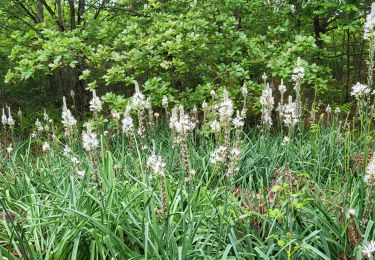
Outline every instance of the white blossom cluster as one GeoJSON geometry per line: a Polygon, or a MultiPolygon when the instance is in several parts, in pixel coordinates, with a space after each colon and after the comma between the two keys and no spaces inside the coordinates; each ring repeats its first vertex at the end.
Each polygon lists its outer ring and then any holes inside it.
{"type": "Polygon", "coordinates": [[[222,103],[221,101],[218,108],[220,119],[220,120],[222,123],[229,122],[231,117],[232,116],[234,111],[233,108],[233,101],[229,98],[229,94],[227,90],[225,89],[224,88],[223,94],[223,98],[222,103]]]}
{"type": "Polygon", "coordinates": [[[285,85],[284,84],[283,80],[281,80],[281,82],[279,86],[278,85],[278,89],[282,95],[286,92],[287,89],[285,85]]]}
{"type": "Polygon", "coordinates": [[[191,131],[195,128],[196,124],[191,120],[190,116],[187,113],[186,114],[182,105],[178,106],[180,107],[173,107],[169,125],[172,130],[179,134],[185,134],[191,131]]]}
{"type": "Polygon", "coordinates": [[[364,182],[370,187],[374,187],[375,185],[375,153],[374,153],[371,160],[369,162],[367,166],[366,175],[364,177],[364,182]]]}
{"type": "Polygon", "coordinates": [[[6,149],[6,150],[9,156],[10,154],[11,156],[11,154],[13,151],[13,145],[11,142],[6,149]]]}
{"type": "Polygon", "coordinates": [[[350,208],[347,212],[347,218],[351,219],[349,218],[354,218],[357,216],[357,212],[356,209],[351,208],[351,210],[350,208]]]}
{"type": "Polygon", "coordinates": [[[69,109],[67,108],[66,101],[65,97],[63,97],[63,101],[62,116],[62,123],[65,129],[65,135],[70,135],[72,131],[74,126],[76,126],[77,122],[76,120],[69,109]]]}
{"type": "Polygon", "coordinates": [[[269,129],[272,125],[273,124],[272,119],[272,112],[274,105],[274,99],[272,95],[272,90],[269,85],[270,84],[267,84],[265,89],[264,89],[260,98],[260,102],[262,106],[262,124],[266,126],[269,129]]]}
{"type": "Polygon", "coordinates": [[[130,113],[131,111],[131,106],[129,105],[128,104],[125,110],[124,115],[124,116],[122,120],[122,131],[126,134],[130,134],[133,130],[134,125],[133,120],[130,113]]]}
{"type": "Polygon", "coordinates": [[[164,95],[162,99],[162,106],[166,108],[167,108],[169,103],[168,98],[168,97],[164,95]]]}
{"type": "Polygon", "coordinates": [[[355,97],[357,99],[361,98],[369,94],[371,90],[370,89],[367,85],[362,84],[358,82],[352,87],[352,90],[351,95],[355,97]]]}
{"type": "Polygon", "coordinates": [[[165,168],[166,164],[160,155],[156,155],[155,151],[148,157],[147,162],[147,167],[151,169],[153,172],[153,173],[161,176],[165,176],[165,168]]]}
{"type": "Polygon", "coordinates": [[[290,128],[294,126],[299,122],[298,111],[298,107],[296,103],[297,102],[293,102],[292,97],[293,96],[289,96],[288,99],[288,103],[285,104],[282,108],[283,122],[286,127],[290,128]]]}
{"type": "Polygon", "coordinates": [[[96,133],[92,131],[92,128],[90,123],[86,123],[86,130],[82,131],[82,136],[83,148],[88,152],[94,151],[98,146],[99,144],[99,142],[97,138],[97,134],[96,133]]]}
{"type": "Polygon", "coordinates": [[[366,20],[364,26],[364,39],[368,40],[369,39],[375,35],[375,3],[373,3],[371,7],[371,11],[366,18],[366,20]]]}
{"type": "Polygon", "coordinates": [[[210,163],[215,164],[215,165],[219,163],[223,163],[225,161],[227,153],[226,147],[224,146],[220,146],[214,150],[211,154],[210,159],[210,163]]]}
{"type": "Polygon", "coordinates": [[[290,138],[288,136],[284,136],[282,143],[282,146],[288,146],[290,143],[290,138]]]}
{"type": "Polygon", "coordinates": [[[46,140],[42,145],[42,150],[44,153],[48,153],[50,149],[50,145],[46,140]]]}
{"type": "Polygon", "coordinates": [[[236,115],[235,119],[234,117],[232,121],[232,122],[235,128],[238,129],[243,127],[244,125],[244,119],[239,110],[237,110],[236,115]]]}
{"type": "Polygon", "coordinates": [[[278,104],[277,110],[280,118],[284,117],[283,116],[283,111],[282,113],[284,101],[284,95],[287,90],[286,85],[285,87],[284,83],[282,79],[281,82],[278,88],[278,89],[280,93],[280,100],[278,104]]]}
{"type": "Polygon", "coordinates": [[[325,111],[329,114],[332,112],[332,109],[330,105],[328,104],[325,111]]]}
{"type": "Polygon", "coordinates": [[[89,103],[89,107],[90,111],[94,112],[95,113],[99,113],[102,109],[102,103],[100,99],[97,95],[95,90],[92,90],[92,98],[89,103]]]}
{"type": "Polygon", "coordinates": [[[245,84],[241,87],[241,92],[244,99],[245,100],[246,100],[248,92],[248,90],[245,84]]]}
{"type": "Polygon", "coordinates": [[[219,121],[215,119],[210,122],[210,127],[213,133],[219,133],[221,129],[221,126],[219,121]]]}
{"type": "Polygon", "coordinates": [[[295,68],[293,69],[292,73],[292,77],[293,81],[298,82],[299,82],[304,79],[305,74],[305,70],[302,66],[302,61],[300,57],[297,58],[297,63],[295,68]]]}
{"type": "Polygon", "coordinates": [[[133,96],[132,97],[133,106],[138,109],[143,109],[145,106],[145,97],[140,90],[139,85],[136,81],[135,83],[135,92],[133,96]]]}
{"type": "Polygon", "coordinates": [[[368,258],[368,259],[372,259],[372,256],[375,252],[375,240],[371,241],[368,241],[362,248],[362,254],[368,258]]]}
{"type": "Polygon", "coordinates": [[[111,110],[111,115],[115,121],[116,121],[120,120],[121,116],[119,112],[116,110],[111,110]]]}
{"type": "Polygon", "coordinates": [[[7,107],[8,113],[8,115],[6,115],[4,107],[2,110],[2,114],[1,121],[4,126],[8,125],[10,127],[14,126],[15,122],[15,121],[12,116],[11,114],[11,110],[10,107],[7,107]]]}

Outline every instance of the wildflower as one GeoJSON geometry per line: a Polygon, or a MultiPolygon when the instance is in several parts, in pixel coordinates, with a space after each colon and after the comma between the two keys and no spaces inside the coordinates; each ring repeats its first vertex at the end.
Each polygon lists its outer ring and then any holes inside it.
{"type": "Polygon", "coordinates": [[[220,128],[220,124],[216,119],[212,121],[211,120],[210,125],[211,129],[214,133],[218,133],[219,132],[221,127],[220,128]]]}
{"type": "Polygon", "coordinates": [[[5,126],[7,123],[8,122],[7,117],[5,113],[4,107],[2,110],[2,115],[1,120],[3,125],[5,126]]]}
{"type": "Polygon", "coordinates": [[[196,125],[195,122],[192,121],[187,113],[186,114],[182,105],[178,107],[173,107],[171,115],[169,125],[172,131],[173,141],[180,145],[183,161],[184,167],[187,174],[190,170],[189,157],[189,153],[187,141],[188,136],[189,132],[193,131],[196,125]]]}
{"type": "Polygon", "coordinates": [[[239,147],[236,147],[232,149],[230,153],[231,155],[231,160],[229,165],[227,174],[225,175],[228,177],[230,177],[236,174],[239,170],[238,164],[240,153],[241,152],[239,147]]]}
{"type": "Polygon", "coordinates": [[[19,109],[17,113],[17,115],[21,122],[22,120],[22,112],[20,108],[19,109]]]}
{"type": "Polygon", "coordinates": [[[351,208],[351,210],[350,208],[347,212],[347,218],[353,218],[357,216],[357,213],[356,209],[351,208]]]}
{"type": "Polygon", "coordinates": [[[50,146],[48,142],[44,142],[42,145],[42,150],[45,154],[46,153],[50,150],[50,146]]]}
{"type": "Polygon", "coordinates": [[[288,127],[290,129],[294,126],[299,122],[297,107],[296,103],[292,101],[292,96],[289,96],[288,99],[288,103],[283,106],[283,119],[284,125],[288,127]]]}
{"type": "Polygon", "coordinates": [[[211,89],[210,94],[212,97],[212,99],[216,99],[217,95],[215,91],[216,90],[212,90],[211,89]]]}
{"type": "Polygon", "coordinates": [[[152,105],[150,97],[148,97],[145,102],[145,106],[144,104],[145,109],[147,109],[148,113],[148,123],[151,128],[153,128],[155,123],[154,122],[154,114],[152,109],[152,105]]]}
{"type": "Polygon", "coordinates": [[[290,143],[290,138],[288,136],[284,136],[282,143],[282,146],[288,146],[290,143]]]}
{"type": "Polygon", "coordinates": [[[73,89],[71,89],[70,94],[70,95],[74,100],[75,93],[73,89]]]}
{"type": "Polygon", "coordinates": [[[213,151],[210,158],[210,162],[213,164],[215,164],[220,163],[225,161],[226,157],[226,147],[224,146],[219,146],[218,148],[213,151]]]}
{"type": "Polygon", "coordinates": [[[375,240],[371,241],[368,241],[362,248],[362,253],[365,257],[366,255],[370,260],[371,258],[373,253],[375,253],[375,240]]]}
{"type": "Polygon", "coordinates": [[[70,134],[73,129],[73,128],[77,123],[76,119],[73,116],[70,110],[67,108],[66,101],[65,97],[63,97],[63,101],[62,116],[62,123],[65,128],[65,133],[66,135],[70,135],[70,134]]]}
{"type": "Polygon", "coordinates": [[[233,101],[229,98],[229,94],[227,90],[225,88],[223,94],[224,95],[223,100],[219,105],[219,109],[220,121],[224,122],[225,121],[229,120],[233,113],[233,101]]]}
{"type": "Polygon", "coordinates": [[[120,113],[116,110],[112,110],[111,113],[112,116],[116,121],[119,120],[121,116],[120,117],[120,113]]]}
{"type": "Polygon", "coordinates": [[[283,82],[283,80],[281,80],[281,82],[278,88],[278,89],[282,95],[283,94],[286,92],[286,87],[283,82]]]}
{"type": "Polygon", "coordinates": [[[232,120],[232,122],[235,128],[242,128],[244,126],[244,122],[243,118],[238,110],[237,111],[236,117],[232,120]]]}
{"type": "Polygon", "coordinates": [[[205,99],[202,104],[202,109],[204,110],[208,108],[208,104],[205,99]]]}
{"type": "Polygon", "coordinates": [[[84,178],[85,174],[85,171],[84,170],[76,169],[76,172],[78,176],[80,179],[84,178]]]}
{"type": "Polygon", "coordinates": [[[168,97],[164,95],[162,99],[162,106],[166,108],[167,108],[169,103],[168,98],[168,97]]]}
{"type": "Polygon", "coordinates": [[[122,131],[127,134],[131,133],[134,127],[133,120],[130,113],[131,109],[131,106],[129,105],[127,105],[124,115],[124,117],[122,121],[122,131]]]}
{"type": "Polygon", "coordinates": [[[45,108],[43,114],[43,118],[47,123],[49,121],[49,117],[46,111],[46,110],[45,108]]]}
{"type": "Polygon", "coordinates": [[[135,82],[135,92],[132,98],[132,100],[134,107],[139,108],[143,108],[145,104],[145,98],[143,94],[141,93],[138,82],[135,82]]]}
{"type": "Polygon", "coordinates": [[[334,112],[335,114],[339,114],[341,111],[339,107],[336,107],[335,111],[334,112]]]}
{"type": "Polygon", "coordinates": [[[293,69],[292,74],[293,74],[292,77],[293,81],[297,82],[302,81],[305,75],[305,70],[302,66],[302,61],[300,57],[298,57],[297,60],[297,66],[293,69]]]}
{"type": "Polygon", "coordinates": [[[329,113],[333,112],[332,111],[332,110],[329,104],[328,104],[326,108],[326,112],[329,113]]]}
{"type": "Polygon", "coordinates": [[[156,112],[154,114],[155,119],[159,118],[160,116],[160,114],[156,112]]]}
{"type": "Polygon", "coordinates": [[[8,147],[7,146],[6,150],[9,155],[11,154],[13,150],[13,146],[11,142],[8,147]]]}
{"type": "Polygon", "coordinates": [[[373,3],[371,7],[371,11],[366,18],[366,20],[364,26],[364,39],[368,40],[369,38],[370,40],[371,36],[374,36],[375,22],[375,3],[373,3]]]}
{"type": "Polygon", "coordinates": [[[184,112],[184,108],[180,105],[177,110],[175,107],[173,112],[172,110],[172,115],[170,119],[170,127],[174,129],[177,133],[182,134],[192,131],[195,128],[196,124],[190,119],[189,115],[184,112]]]}
{"type": "Polygon", "coordinates": [[[265,72],[264,72],[262,76],[263,81],[266,82],[268,77],[267,76],[265,72]]]}
{"type": "Polygon", "coordinates": [[[260,102],[262,106],[262,122],[268,129],[271,128],[272,124],[272,119],[271,114],[273,109],[274,103],[274,99],[272,95],[272,90],[269,85],[270,84],[267,84],[265,89],[264,89],[260,98],[260,102]]]}
{"type": "Polygon", "coordinates": [[[81,162],[80,161],[76,156],[73,156],[70,158],[72,163],[76,165],[77,165],[81,162]]]}
{"type": "Polygon", "coordinates": [[[10,126],[14,126],[15,122],[11,114],[11,110],[9,106],[8,109],[8,115],[7,124],[10,126]]]}
{"type": "Polygon", "coordinates": [[[98,146],[99,144],[96,133],[92,131],[91,126],[88,122],[86,126],[86,131],[83,131],[82,134],[83,148],[88,152],[95,150],[98,146]]]}
{"type": "Polygon", "coordinates": [[[278,104],[277,110],[279,115],[279,118],[282,118],[283,116],[283,111],[284,99],[284,95],[286,91],[287,90],[285,85],[284,84],[282,79],[281,82],[278,88],[278,89],[280,93],[280,100],[278,104]]]}
{"type": "Polygon", "coordinates": [[[42,124],[39,120],[38,118],[35,123],[36,128],[37,126],[37,131],[40,132],[42,132],[44,129],[42,124]]]}
{"type": "Polygon", "coordinates": [[[190,170],[189,174],[186,178],[185,176],[185,181],[189,182],[190,181],[191,181],[195,178],[196,172],[195,170],[190,170]]]}
{"type": "Polygon", "coordinates": [[[367,165],[366,174],[364,177],[364,182],[370,187],[374,186],[375,184],[375,152],[371,159],[367,165]]]}
{"type": "Polygon", "coordinates": [[[101,111],[102,109],[102,104],[100,98],[96,95],[96,91],[94,90],[92,90],[92,94],[93,96],[89,103],[90,107],[89,105],[90,111],[91,111],[95,113],[97,113],[101,111]]]}
{"type": "Polygon", "coordinates": [[[154,151],[152,155],[148,157],[147,162],[147,167],[151,169],[154,173],[161,176],[165,176],[165,167],[166,165],[164,161],[160,155],[159,156],[155,154],[155,152],[154,151]]]}
{"type": "Polygon", "coordinates": [[[143,123],[144,109],[146,104],[144,95],[141,92],[139,86],[137,82],[135,82],[135,92],[132,98],[133,106],[137,109],[138,119],[138,126],[137,133],[141,136],[139,137],[144,137],[144,131],[145,131],[143,123]]]}
{"type": "Polygon", "coordinates": [[[67,145],[65,145],[63,150],[63,154],[66,156],[70,155],[68,154],[71,153],[71,148],[67,145]]]}
{"type": "Polygon", "coordinates": [[[370,93],[371,90],[370,89],[367,85],[362,84],[358,82],[352,87],[352,90],[351,95],[356,97],[355,98],[357,99],[361,97],[365,96],[370,93]]]}
{"type": "Polygon", "coordinates": [[[244,99],[246,99],[248,92],[248,90],[245,84],[241,87],[241,92],[244,99]]]}
{"type": "Polygon", "coordinates": [[[167,196],[165,186],[165,168],[166,164],[160,155],[156,155],[155,148],[155,143],[153,143],[154,148],[152,154],[148,157],[147,162],[147,167],[151,169],[152,170],[154,174],[158,175],[160,179],[160,189],[162,206],[161,211],[162,216],[165,217],[167,214],[167,196]]]}

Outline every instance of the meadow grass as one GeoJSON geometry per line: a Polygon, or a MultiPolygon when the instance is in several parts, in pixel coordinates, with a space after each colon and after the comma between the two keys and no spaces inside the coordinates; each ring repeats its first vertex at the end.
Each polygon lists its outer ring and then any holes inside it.
{"type": "Polygon", "coordinates": [[[367,242],[375,239],[373,204],[369,214],[363,222],[366,200],[366,187],[363,181],[367,160],[363,157],[365,145],[370,152],[374,150],[371,138],[374,134],[373,129],[364,136],[333,123],[329,126],[315,125],[292,135],[289,145],[282,145],[284,135],[281,131],[271,132],[253,128],[245,129],[241,143],[239,171],[235,176],[227,177],[223,165],[210,165],[210,155],[221,137],[196,131],[188,141],[190,167],[195,170],[195,176],[188,178],[179,147],[173,144],[171,132],[165,124],[160,124],[144,138],[128,138],[124,136],[100,137],[100,149],[90,154],[84,151],[79,143],[72,145],[72,154],[79,159],[81,169],[87,173],[81,179],[76,172],[75,165],[63,152],[64,145],[55,142],[47,153],[42,153],[34,139],[16,144],[10,157],[4,156],[0,161],[0,191],[2,210],[0,237],[0,251],[2,256],[9,259],[25,258],[32,259],[343,259],[353,258],[362,259],[361,247],[367,242]],[[153,141],[156,147],[155,152],[166,161],[165,176],[166,212],[162,213],[161,177],[152,173],[145,163],[152,152],[153,141]],[[347,215],[350,209],[355,209],[355,216],[347,215]]]}

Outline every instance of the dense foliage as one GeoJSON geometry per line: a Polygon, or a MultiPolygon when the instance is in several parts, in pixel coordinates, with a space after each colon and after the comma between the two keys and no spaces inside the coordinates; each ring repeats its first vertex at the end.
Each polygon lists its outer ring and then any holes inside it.
{"type": "Polygon", "coordinates": [[[208,98],[210,90],[226,86],[234,96],[237,88],[244,84],[248,85],[256,97],[262,87],[257,84],[265,72],[268,76],[268,80],[277,85],[281,79],[290,83],[292,70],[299,55],[304,60],[306,71],[305,84],[308,97],[316,89],[319,98],[326,102],[340,104],[349,102],[350,86],[365,79],[366,42],[363,38],[363,24],[365,16],[370,10],[370,1],[340,1],[332,0],[306,1],[302,0],[268,1],[261,0],[249,1],[144,1],[38,0],[33,2],[21,0],[6,0],[0,4],[2,37],[1,41],[3,61],[0,75],[4,75],[5,84],[0,85],[3,101],[21,108],[27,102],[39,105],[41,96],[51,100],[50,104],[74,90],[79,107],[83,109],[88,100],[86,88],[97,88],[100,93],[112,92],[127,96],[135,79],[144,85],[146,93],[150,94],[155,104],[160,102],[163,95],[168,95],[191,106],[208,98]],[[30,95],[40,97],[30,101],[30,95]]]}

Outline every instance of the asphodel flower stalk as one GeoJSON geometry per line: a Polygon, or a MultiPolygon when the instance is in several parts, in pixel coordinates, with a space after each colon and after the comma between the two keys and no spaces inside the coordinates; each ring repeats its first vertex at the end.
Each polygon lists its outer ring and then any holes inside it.
{"type": "MultiPolygon", "coordinates": [[[[85,123],[86,130],[82,131],[82,141],[84,150],[87,152],[92,163],[95,167],[97,165],[96,154],[96,149],[98,148],[99,144],[99,143],[97,135],[92,128],[92,127],[91,123],[87,122],[88,123],[85,123]]],[[[101,184],[99,176],[97,171],[94,166],[93,175],[93,180],[95,183],[100,194],[101,194],[101,184]]]]}
{"type": "Polygon", "coordinates": [[[163,217],[167,217],[168,212],[167,203],[167,197],[165,185],[165,168],[166,164],[165,162],[160,155],[156,155],[155,146],[155,145],[154,143],[154,148],[152,154],[148,157],[147,162],[147,167],[152,170],[153,173],[159,177],[160,190],[162,207],[161,208],[161,212],[160,212],[163,217]]]}
{"type": "Polygon", "coordinates": [[[140,137],[142,138],[146,137],[144,135],[145,131],[144,122],[144,116],[145,102],[145,98],[143,94],[142,94],[140,90],[139,85],[136,81],[135,83],[135,92],[132,98],[133,106],[136,108],[138,117],[138,127],[137,132],[140,137]]]}
{"type": "Polygon", "coordinates": [[[272,113],[274,105],[274,99],[272,95],[272,90],[270,87],[269,83],[267,83],[265,88],[263,89],[262,94],[260,98],[260,102],[262,106],[262,115],[261,119],[263,126],[265,126],[267,130],[269,130],[273,124],[272,119],[272,113]]]}
{"type": "Polygon", "coordinates": [[[375,180],[375,151],[372,157],[367,166],[366,172],[364,177],[363,179],[364,183],[366,186],[366,192],[365,203],[362,221],[362,226],[365,227],[368,221],[368,219],[373,209],[374,202],[375,180]]]}
{"type": "Polygon", "coordinates": [[[223,128],[224,132],[224,146],[226,150],[225,151],[225,158],[227,158],[230,152],[230,124],[231,118],[233,114],[233,101],[229,98],[229,94],[227,90],[225,89],[224,88],[223,94],[223,98],[222,102],[219,103],[219,111],[220,123],[223,128]]]}
{"type": "Polygon", "coordinates": [[[192,132],[196,125],[191,119],[189,115],[185,112],[184,107],[181,105],[178,107],[173,108],[172,113],[170,120],[170,127],[172,131],[172,135],[174,135],[174,142],[180,146],[183,160],[183,164],[186,172],[188,175],[190,171],[189,157],[188,142],[187,144],[188,139],[188,135],[192,132]]]}
{"type": "Polygon", "coordinates": [[[294,88],[296,95],[296,100],[295,100],[297,116],[298,118],[298,122],[301,122],[302,116],[302,111],[301,92],[301,86],[303,82],[305,75],[305,70],[302,66],[302,61],[300,57],[298,57],[296,66],[293,70],[292,78],[294,82],[294,88]]]}

